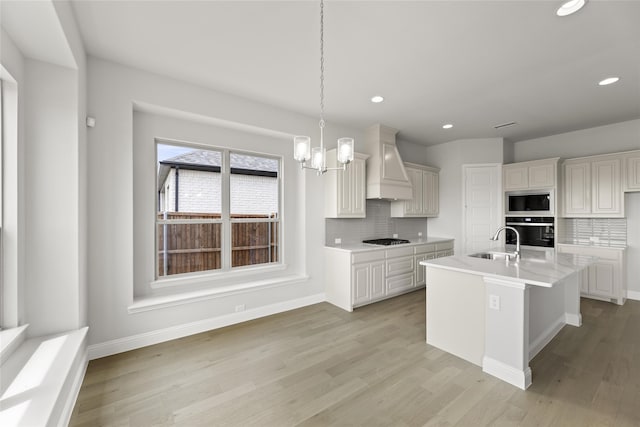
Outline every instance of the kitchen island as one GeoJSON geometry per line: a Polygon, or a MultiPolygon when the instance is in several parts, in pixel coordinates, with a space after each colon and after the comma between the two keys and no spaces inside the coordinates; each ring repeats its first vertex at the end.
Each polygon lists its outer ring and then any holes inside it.
{"type": "Polygon", "coordinates": [[[478,258],[467,255],[461,255],[419,262],[426,267],[427,302],[426,307],[426,337],[427,343],[464,359],[481,367],[486,372],[522,389],[529,387],[531,383],[531,370],[528,362],[566,325],[581,326],[580,303],[580,272],[596,259],[592,257],[524,249],[519,260],[478,258]]]}

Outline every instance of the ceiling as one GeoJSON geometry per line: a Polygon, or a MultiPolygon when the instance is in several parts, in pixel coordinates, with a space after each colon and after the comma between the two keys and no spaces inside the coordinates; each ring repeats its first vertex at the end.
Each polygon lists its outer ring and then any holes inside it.
{"type": "MultiPolygon", "coordinates": [[[[398,138],[427,145],[465,138],[503,137],[517,141],[640,118],[640,1],[591,0],[580,12],[562,19],[554,14],[561,1],[326,1],[325,6],[325,103],[327,126],[332,122],[363,128],[378,122],[401,130],[398,138]],[[603,88],[596,83],[607,76],[620,76],[621,81],[603,88]],[[386,98],[382,104],[372,104],[369,99],[378,93],[386,98]],[[494,125],[517,121],[517,125],[495,130],[494,125]],[[453,123],[453,129],[442,129],[444,123],[453,123]]],[[[74,8],[88,54],[316,117],[319,110],[319,3],[314,1],[257,2],[239,1],[74,1],[74,8]]]]}

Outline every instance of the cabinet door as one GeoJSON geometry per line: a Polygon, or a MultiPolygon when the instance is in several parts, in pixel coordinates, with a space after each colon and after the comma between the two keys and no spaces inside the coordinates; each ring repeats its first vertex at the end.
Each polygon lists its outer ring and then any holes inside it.
{"type": "Polygon", "coordinates": [[[355,264],[352,268],[352,304],[354,306],[365,303],[371,300],[370,285],[371,268],[369,263],[365,264],[355,264]]]}
{"type": "Polygon", "coordinates": [[[564,216],[582,215],[591,213],[591,165],[589,161],[577,163],[568,163],[564,165],[564,201],[563,208],[564,216]]]}
{"type": "Polygon", "coordinates": [[[381,298],[385,296],[385,262],[380,260],[379,262],[371,263],[370,268],[370,272],[371,298],[376,299],[381,298]]]}
{"type": "Polygon", "coordinates": [[[425,267],[419,264],[422,260],[423,261],[427,259],[427,254],[415,255],[415,286],[419,287],[425,285],[426,282],[425,277],[425,267]]]}
{"type": "Polygon", "coordinates": [[[505,191],[525,189],[529,189],[529,171],[527,166],[513,166],[507,165],[503,167],[503,186],[505,191]]]}
{"type": "Polygon", "coordinates": [[[422,183],[422,170],[406,167],[407,175],[411,184],[411,200],[404,200],[404,213],[411,216],[416,215],[420,215],[422,212],[422,194],[423,190],[422,183]]]}
{"type": "Polygon", "coordinates": [[[432,178],[432,188],[431,207],[429,214],[434,217],[439,215],[439,173],[433,173],[432,178]]]}
{"type": "Polygon", "coordinates": [[[627,191],[640,191],[640,152],[637,154],[631,155],[626,158],[625,189],[627,191]]]}
{"type": "Polygon", "coordinates": [[[610,298],[614,298],[616,290],[617,271],[615,263],[599,261],[589,267],[589,294],[610,298]]]}
{"type": "Polygon", "coordinates": [[[436,257],[435,252],[431,252],[433,253],[428,253],[416,255],[415,260],[415,286],[418,287],[426,285],[426,271],[425,266],[420,265],[419,262],[424,260],[433,259],[436,257]]]}
{"type": "Polygon", "coordinates": [[[354,165],[349,165],[345,171],[336,171],[337,175],[337,188],[338,210],[338,215],[349,215],[353,213],[353,204],[352,206],[353,198],[353,179],[354,171],[352,167],[354,165]]]}
{"type": "Polygon", "coordinates": [[[592,214],[615,215],[619,216],[622,214],[621,199],[621,192],[620,159],[611,159],[592,162],[592,214]]]}
{"type": "Polygon", "coordinates": [[[586,268],[582,270],[580,278],[580,290],[581,294],[588,294],[589,292],[589,268],[586,268]]]}
{"type": "Polygon", "coordinates": [[[366,186],[365,182],[366,176],[366,169],[365,171],[366,161],[363,159],[356,159],[346,168],[351,170],[351,176],[350,174],[351,184],[350,188],[351,196],[351,214],[364,217],[366,216],[366,186]]]}
{"type": "Polygon", "coordinates": [[[423,206],[424,210],[423,213],[427,216],[433,217],[438,216],[439,210],[439,174],[435,172],[425,171],[423,175],[423,185],[424,189],[423,196],[423,206]]]}
{"type": "Polygon", "coordinates": [[[547,164],[530,166],[528,173],[528,180],[529,188],[538,188],[555,187],[555,175],[554,171],[556,167],[556,162],[547,164]]]}

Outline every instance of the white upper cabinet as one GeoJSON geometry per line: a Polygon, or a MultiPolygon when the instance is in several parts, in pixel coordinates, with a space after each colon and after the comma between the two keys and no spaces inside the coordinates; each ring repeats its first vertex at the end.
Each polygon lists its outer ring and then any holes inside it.
{"type": "Polygon", "coordinates": [[[527,189],[529,188],[528,179],[528,167],[516,164],[503,165],[503,185],[505,191],[527,189]]]}
{"type": "Polygon", "coordinates": [[[522,190],[544,188],[552,188],[556,186],[557,167],[559,158],[547,159],[517,163],[503,165],[503,187],[504,191],[522,190]]]}
{"type": "Polygon", "coordinates": [[[624,160],[624,191],[640,191],[640,150],[621,154],[624,160]]]}
{"type": "Polygon", "coordinates": [[[613,215],[616,216],[623,216],[621,200],[622,196],[621,185],[621,163],[619,158],[614,159],[609,159],[594,161],[591,166],[592,172],[592,213],[607,216],[613,215]]]}
{"type": "Polygon", "coordinates": [[[565,162],[564,167],[564,191],[563,216],[580,215],[591,214],[591,166],[589,161],[583,162],[565,162]]]}
{"type": "MultiPolygon", "coordinates": [[[[325,218],[366,218],[366,185],[365,181],[366,177],[366,163],[367,155],[356,153],[352,162],[347,166],[346,170],[330,171],[326,174],[325,189],[325,218]]],[[[327,151],[327,167],[336,167],[336,149],[327,151]]]]}
{"type": "Polygon", "coordinates": [[[409,163],[405,163],[404,166],[412,186],[412,198],[409,200],[400,200],[391,202],[391,217],[433,217],[438,216],[439,210],[439,169],[421,165],[409,163]]]}
{"type": "Polygon", "coordinates": [[[624,217],[624,209],[621,180],[621,155],[606,155],[566,160],[563,165],[564,182],[563,187],[563,201],[562,216],[567,217],[624,217]]]}

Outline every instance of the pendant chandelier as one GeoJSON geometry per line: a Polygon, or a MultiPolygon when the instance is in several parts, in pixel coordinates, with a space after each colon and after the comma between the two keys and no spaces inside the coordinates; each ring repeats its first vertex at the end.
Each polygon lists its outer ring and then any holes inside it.
{"type": "Polygon", "coordinates": [[[321,0],[320,3],[320,118],[319,122],[320,134],[320,146],[311,148],[311,138],[308,136],[294,136],[294,157],[300,164],[302,169],[315,169],[318,175],[322,175],[328,170],[346,170],[347,165],[354,159],[354,139],[349,137],[341,137],[337,141],[336,161],[342,167],[327,168],[326,163],[326,150],[323,139],[325,123],[324,118],[324,2],[321,0]]]}

